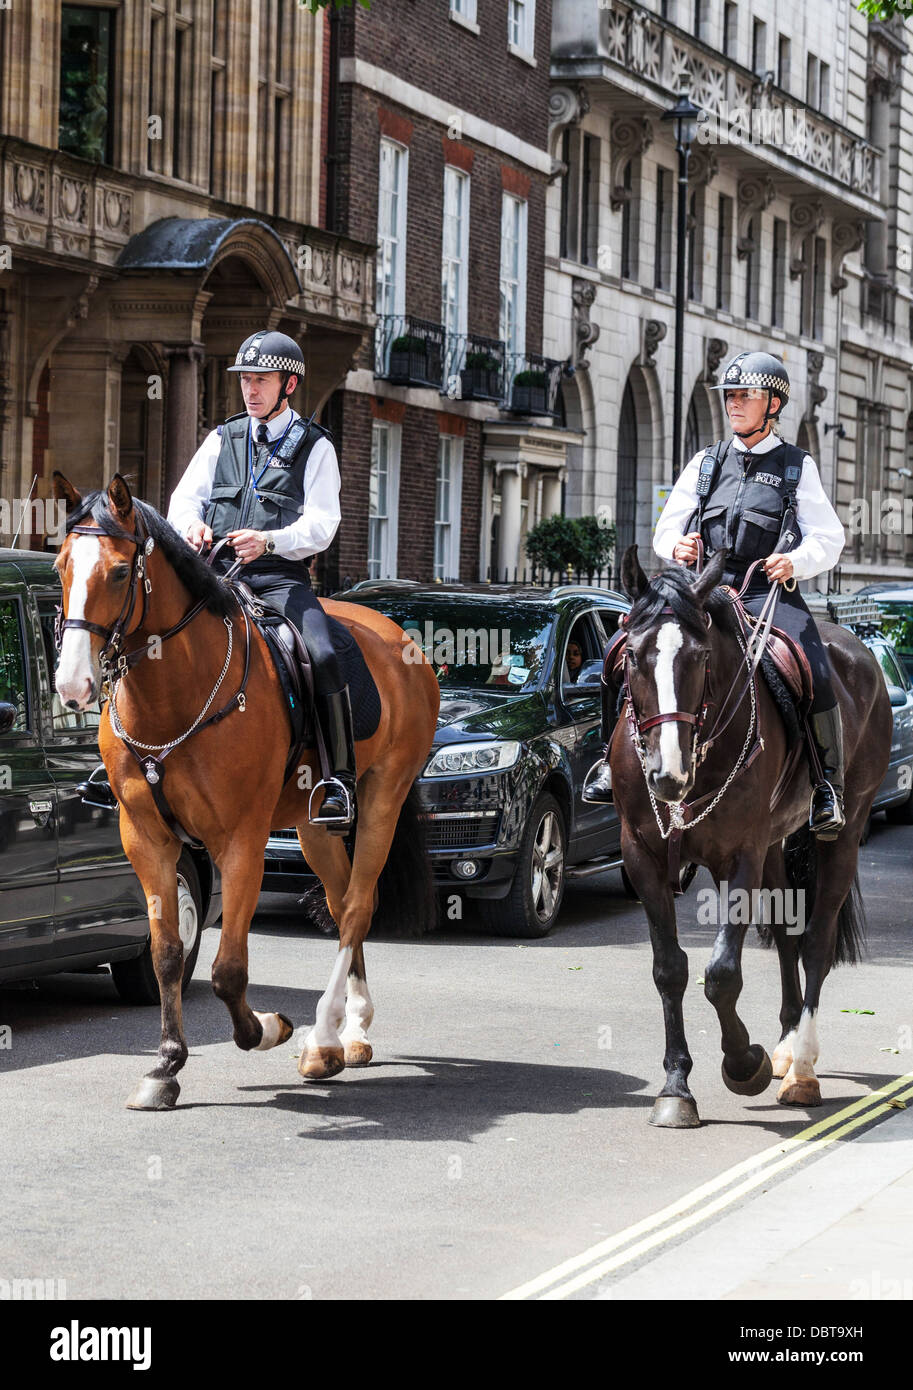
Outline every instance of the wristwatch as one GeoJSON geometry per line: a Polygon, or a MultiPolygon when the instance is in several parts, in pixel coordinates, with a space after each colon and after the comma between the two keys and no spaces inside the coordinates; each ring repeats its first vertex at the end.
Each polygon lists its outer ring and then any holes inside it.
{"type": "Polygon", "coordinates": [[[265,542],[264,554],[271,555],[275,553],[275,541],[272,536],[266,533],[265,542]]]}

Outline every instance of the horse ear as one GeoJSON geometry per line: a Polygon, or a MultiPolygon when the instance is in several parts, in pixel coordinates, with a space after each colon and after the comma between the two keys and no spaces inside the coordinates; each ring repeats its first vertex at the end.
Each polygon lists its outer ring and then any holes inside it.
{"type": "Polygon", "coordinates": [[[693,582],[692,588],[695,600],[702,606],[712,591],[719,583],[724,571],[728,551],[722,549],[715,554],[701,573],[693,582]]]}
{"type": "Polygon", "coordinates": [[[81,504],[83,499],[78,491],[61,472],[55,470],[52,475],[54,500],[65,500],[67,513],[75,509],[81,504]]]}
{"type": "Polygon", "coordinates": [[[117,472],[113,478],[107,490],[109,503],[118,520],[122,523],[132,514],[133,505],[132,495],[126,480],[117,472]]]}
{"type": "Polygon", "coordinates": [[[622,559],[621,572],[622,585],[628,597],[634,602],[647,588],[649,581],[639,562],[637,544],[632,544],[626,550],[622,559]]]}

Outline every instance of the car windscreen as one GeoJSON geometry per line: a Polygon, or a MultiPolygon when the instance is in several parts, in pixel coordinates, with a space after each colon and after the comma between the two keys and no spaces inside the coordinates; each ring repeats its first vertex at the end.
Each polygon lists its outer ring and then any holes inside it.
{"type": "Polygon", "coordinates": [[[891,643],[909,675],[913,678],[913,600],[893,600],[887,597],[878,597],[875,601],[884,615],[882,630],[884,636],[891,643]]]}
{"type": "Polygon", "coordinates": [[[405,629],[433,666],[442,689],[484,689],[512,695],[537,688],[542,676],[554,615],[546,606],[497,604],[491,602],[448,604],[445,599],[400,598],[372,601],[370,605],[405,629]]]}

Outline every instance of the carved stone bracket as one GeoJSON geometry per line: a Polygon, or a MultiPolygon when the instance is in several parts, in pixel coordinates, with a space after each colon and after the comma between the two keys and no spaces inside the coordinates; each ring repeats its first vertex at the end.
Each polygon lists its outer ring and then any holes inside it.
{"type": "Polygon", "coordinates": [[[737,253],[738,259],[743,260],[756,249],[756,240],[749,236],[748,232],[752,219],[769,207],[776,194],[775,184],[771,176],[751,176],[740,180],[738,187],[738,226],[737,253]]]}
{"type": "Polygon", "coordinates": [[[832,246],[832,259],[831,292],[835,294],[844,289],[848,283],[842,272],[844,259],[863,245],[865,238],[865,223],[861,220],[856,221],[836,220],[833,225],[831,242],[832,246]]]}
{"type": "Polygon", "coordinates": [[[807,354],[808,403],[805,418],[812,424],[817,422],[817,408],[827,397],[828,393],[827,389],[819,385],[819,379],[824,363],[824,355],[811,349],[807,354]]]}
{"type": "Polygon", "coordinates": [[[791,207],[790,220],[790,258],[789,271],[791,279],[797,279],[807,268],[803,256],[803,245],[807,237],[818,232],[824,220],[823,202],[820,198],[811,200],[794,202],[791,207]]]}
{"type": "Polygon", "coordinates": [[[641,349],[638,361],[641,367],[655,367],[655,360],[660,342],[664,339],[667,333],[667,326],[663,321],[652,319],[642,319],[641,324],[641,349]]]}
{"type": "Polygon", "coordinates": [[[573,314],[575,331],[574,335],[573,362],[577,369],[588,370],[590,364],[586,354],[600,336],[600,326],[592,322],[590,316],[596,293],[596,286],[590,281],[575,277],[572,283],[573,314]]]}
{"type": "Polygon", "coordinates": [[[709,185],[715,178],[719,170],[719,160],[715,150],[708,147],[696,149],[692,148],[688,161],[688,189],[694,189],[709,185]]]}
{"type": "Polygon", "coordinates": [[[728,350],[728,342],[718,337],[707,337],[705,341],[704,381],[715,383],[716,379],[716,374],[723,359],[728,350]]]}
{"type": "Polygon", "coordinates": [[[610,129],[612,154],[611,159],[611,183],[610,202],[612,210],[617,212],[632,197],[632,192],[624,187],[624,168],[629,160],[644,153],[653,141],[653,129],[651,121],[644,117],[624,115],[617,117],[612,121],[610,129]]]}
{"type": "Polygon", "coordinates": [[[590,109],[589,98],[585,88],[581,83],[573,87],[565,85],[552,87],[549,96],[549,115],[548,148],[552,153],[553,164],[549,179],[550,183],[567,172],[567,166],[558,156],[561,138],[565,130],[579,123],[582,118],[590,109]]]}

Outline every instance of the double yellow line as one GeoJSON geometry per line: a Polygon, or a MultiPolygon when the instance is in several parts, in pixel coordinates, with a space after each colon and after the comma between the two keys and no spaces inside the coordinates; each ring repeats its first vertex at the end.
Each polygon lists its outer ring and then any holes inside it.
{"type": "Polygon", "coordinates": [[[903,1075],[789,1139],[771,1147],[733,1167],[663,1209],[501,1296],[501,1300],[562,1300],[689,1231],[771,1179],[775,1175],[817,1153],[843,1137],[900,1107],[896,1103],[913,1101],[913,1072],[903,1075]]]}

